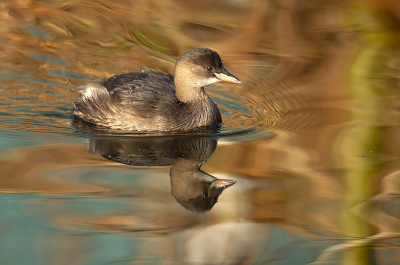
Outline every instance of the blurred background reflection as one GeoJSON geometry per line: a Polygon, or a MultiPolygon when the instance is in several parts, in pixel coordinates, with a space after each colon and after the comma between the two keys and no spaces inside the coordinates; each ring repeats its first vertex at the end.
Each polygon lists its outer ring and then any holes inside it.
{"type": "Polygon", "coordinates": [[[152,0],[93,1],[75,0],[1,0],[0,5],[0,169],[0,264],[285,264],[400,264],[400,74],[400,2],[396,0],[365,1],[235,0],[212,1],[152,0]],[[73,103],[90,80],[143,69],[172,73],[175,61],[183,52],[194,47],[208,47],[219,53],[227,69],[241,80],[241,84],[210,85],[207,90],[222,112],[224,122],[220,130],[184,136],[123,133],[116,131],[99,131],[73,124],[71,117],[73,103]],[[211,197],[216,179],[237,181],[234,185],[211,197]],[[197,210],[192,198],[211,200],[197,210]]]}

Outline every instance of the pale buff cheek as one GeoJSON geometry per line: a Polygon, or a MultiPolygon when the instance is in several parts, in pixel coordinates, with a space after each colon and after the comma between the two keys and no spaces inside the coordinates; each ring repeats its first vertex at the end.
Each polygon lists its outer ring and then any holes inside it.
{"type": "Polygon", "coordinates": [[[215,77],[210,77],[212,78],[203,79],[197,82],[196,85],[198,87],[203,87],[210,84],[221,81],[222,80],[220,80],[215,77]]]}

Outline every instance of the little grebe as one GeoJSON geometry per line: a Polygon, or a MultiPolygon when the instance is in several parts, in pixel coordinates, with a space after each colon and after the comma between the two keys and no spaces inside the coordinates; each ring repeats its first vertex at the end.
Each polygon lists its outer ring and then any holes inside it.
{"type": "Polygon", "coordinates": [[[218,54],[214,51],[204,48],[194,48],[186,52],[180,57],[175,66],[174,75],[151,71],[120,74],[88,84],[82,95],[75,103],[73,115],[78,118],[90,123],[114,129],[142,131],[172,131],[189,130],[205,126],[216,125],[222,122],[221,114],[218,108],[204,90],[204,86],[220,81],[226,81],[240,83],[238,79],[226,71],[218,54]]]}

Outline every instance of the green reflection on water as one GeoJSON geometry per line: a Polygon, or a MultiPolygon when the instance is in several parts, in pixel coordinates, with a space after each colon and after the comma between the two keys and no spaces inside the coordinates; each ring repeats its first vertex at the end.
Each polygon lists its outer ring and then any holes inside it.
{"type": "MultiPolygon", "coordinates": [[[[362,44],[347,73],[347,82],[350,99],[355,99],[357,110],[351,112],[349,119],[354,125],[347,130],[346,135],[342,140],[339,147],[346,160],[342,162],[348,170],[343,174],[346,191],[341,219],[345,234],[353,239],[366,238],[374,234],[373,228],[360,217],[360,213],[368,210],[370,203],[364,204],[362,208],[358,207],[361,203],[365,202],[374,195],[375,189],[373,185],[375,176],[382,166],[383,162],[379,161],[378,156],[381,151],[383,135],[383,128],[378,126],[380,120],[385,114],[385,108],[381,106],[381,96],[387,94],[387,85],[376,77],[384,76],[385,65],[393,52],[392,48],[398,44],[397,37],[390,32],[391,25],[386,23],[385,14],[369,8],[358,6],[350,9],[348,19],[353,25],[361,30],[362,44]]],[[[356,247],[349,247],[345,252],[343,258],[343,264],[374,264],[373,250],[371,241],[367,240],[356,247]]]]}

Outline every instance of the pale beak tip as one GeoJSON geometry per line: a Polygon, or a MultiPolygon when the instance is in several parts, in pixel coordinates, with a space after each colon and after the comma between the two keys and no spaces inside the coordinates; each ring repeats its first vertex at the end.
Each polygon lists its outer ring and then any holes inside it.
{"type": "Polygon", "coordinates": [[[216,181],[216,187],[218,188],[222,188],[224,189],[233,185],[238,181],[232,180],[223,179],[219,179],[217,180],[216,181]]]}

